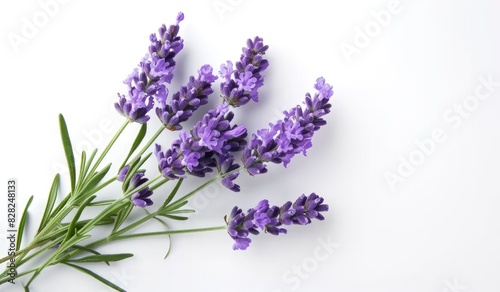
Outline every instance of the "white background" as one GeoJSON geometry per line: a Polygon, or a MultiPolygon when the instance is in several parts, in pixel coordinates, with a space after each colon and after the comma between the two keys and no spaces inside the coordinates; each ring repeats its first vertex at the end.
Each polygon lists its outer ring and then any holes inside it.
{"type": "MultiPolygon", "coordinates": [[[[237,60],[247,38],[260,35],[270,47],[267,56],[271,64],[265,74],[265,85],[260,92],[261,102],[236,110],[238,123],[246,123],[251,131],[267,126],[283,110],[300,103],[320,75],[334,86],[333,111],[327,118],[328,125],[316,135],[307,157],[296,157],[287,169],[272,165],[267,175],[252,177],[242,174],[238,180],[243,190],[236,194],[218,187],[209,188],[189,204],[199,210],[188,222],[172,222],[172,228],[201,227],[224,224],[223,217],[236,204],[246,210],[265,197],[277,205],[313,191],[324,197],[331,208],[323,222],[289,228],[289,234],[277,237],[263,234],[256,237],[247,251],[232,251],[232,241],[224,231],[174,236],[170,258],[162,260],[168,245],[167,238],[133,240],[106,247],[101,251],[132,252],[137,256],[109,267],[98,264],[86,266],[130,291],[390,291],[498,291],[500,287],[500,211],[500,123],[500,86],[492,87],[491,93],[481,85],[479,78],[500,80],[499,4],[496,0],[456,1],[399,1],[382,26],[373,21],[391,1],[299,1],[255,1],[243,0],[106,2],[100,1],[65,1],[44,20],[39,1],[7,1],[0,3],[2,108],[0,177],[5,185],[8,177],[18,178],[20,203],[24,205],[30,195],[36,195],[31,210],[31,234],[37,226],[52,178],[64,160],[58,133],[57,114],[64,113],[76,148],[91,142],[99,148],[112,136],[108,126],[117,127],[124,121],[113,109],[117,93],[126,90],[122,82],[147,51],[148,36],[163,23],[173,23],[179,10],[187,16],[180,26],[186,47],[179,55],[171,94],[205,62],[217,68],[227,60],[237,60]],[[26,36],[24,18],[33,23],[34,16],[39,25],[36,32],[26,36]],[[482,101],[472,97],[478,87],[491,97],[482,101]],[[386,178],[389,173],[402,177],[391,187],[386,178]],[[429,143],[434,131],[442,131],[442,140],[429,143]],[[354,46],[356,51],[347,57],[341,47],[354,46]],[[414,141],[427,141],[427,155],[414,141]],[[13,35],[25,38],[22,44],[12,44],[13,35]],[[402,163],[411,159],[419,165],[402,167],[402,163]],[[371,36],[359,43],[366,28],[371,36]],[[456,110],[466,102],[466,108],[460,115],[456,110]],[[334,247],[327,248],[320,242],[330,242],[334,247]]],[[[110,291],[107,287],[65,266],[48,268],[31,286],[31,291],[110,291]]],[[[5,198],[0,211],[2,255],[6,249],[5,198]]],[[[118,158],[137,126],[132,126],[111,156],[118,158]]],[[[164,135],[159,142],[166,146],[176,135],[164,135]]],[[[0,291],[17,291],[9,284],[0,286],[0,291]]],[[[192,178],[184,191],[202,182],[192,178]]],[[[152,160],[148,175],[156,176],[156,168],[152,160]]],[[[63,191],[68,188],[67,174],[63,173],[63,191]]],[[[160,201],[162,194],[158,191],[153,199],[160,201]]],[[[119,196],[111,191],[102,196],[119,196]]],[[[162,228],[154,223],[148,229],[162,228]]],[[[156,120],[149,129],[156,129],[156,120]]]]}

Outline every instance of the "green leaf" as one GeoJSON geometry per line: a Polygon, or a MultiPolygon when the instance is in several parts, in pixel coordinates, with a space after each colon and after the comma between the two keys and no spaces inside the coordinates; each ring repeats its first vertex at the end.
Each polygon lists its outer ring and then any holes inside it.
{"type": "MultiPolygon", "coordinates": [[[[79,245],[75,245],[71,247],[71,248],[75,250],[81,250],[83,252],[87,252],[91,253],[95,255],[100,255],[102,254],[90,248],[83,246],[79,245]]],[[[104,262],[109,266],[110,266],[109,262],[104,262]]],[[[64,260],[61,260],[61,262],[64,262],[64,260]]]]}
{"type": "Polygon", "coordinates": [[[116,218],[115,224],[113,228],[113,233],[117,231],[118,229],[128,217],[134,207],[134,204],[133,204],[129,201],[126,206],[119,211],[116,218]]]}
{"type": "Polygon", "coordinates": [[[77,222],[78,224],[78,219],[79,219],[84,209],[90,204],[92,200],[96,198],[96,196],[94,195],[90,197],[78,208],[78,209],[71,222],[68,228],[68,231],[66,237],[63,242],[65,242],[69,240],[75,233],[75,229],[77,222]]]}
{"type": "Polygon", "coordinates": [[[86,165],[84,170],[84,174],[83,177],[86,177],[89,171],[91,164],[92,166],[93,159],[94,159],[96,154],[98,150],[99,149],[94,149],[91,154],[87,160],[86,165]]]}
{"type": "MultiPolygon", "coordinates": [[[[171,245],[171,235],[169,234],[167,234],[168,240],[168,248],[166,253],[164,257],[165,260],[169,255],[171,250],[172,243],[171,245]]],[[[153,218],[162,224],[168,230],[170,229],[169,225],[164,221],[156,216],[153,218]]],[[[146,209],[145,211],[149,214],[149,211],[148,213],[146,209]]]]}
{"type": "Polygon", "coordinates": [[[45,208],[37,233],[41,231],[46,225],[51,217],[51,213],[55,203],[57,196],[60,178],[60,174],[56,174],[50,189],[45,208]]]}
{"type": "Polygon", "coordinates": [[[187,204],[189,202],[186,200],[182,201],[177,201],[173,203],[172,204],[165,207],[165,211],[171,212],[180,208],[187,204]]]}
{"type": "Polygon", "coordinates": [[[183,178],[180,178],[174,188],[171,192],[169,196],[167,197],[161,208],[162,208],[168,205],[172,200],[176,194],[178,190],[183,182],[183,178]]]}
{"type": "Polygon", "coordinates": [[[51,215],[50,216],[49,220],[56,216],[66,205],[72,196],[68,195],[63,198],[63,199],[56,207],[53,211],[51,215]]]}
{"type": "Polygon", "coordinates": [[[20,221],[18,229],[18,236],[16,246],[16,251],[18,251],[20,249],[21,243],[23,236],[24,230],[28,216],[28,209],[32,202],[33,198],[33,196],[31,196],[28,201],[25,207],[22,215],[20,221]]]}
{"type": "Polygon", "coordinates": [[[143,123],[130,149],[128,154],[124,160],[124,161],[120,167],[119,170],[121,170],[124,166],[135,150],[136,150],[143,140],[147,132],[147,123],[143,123]]]}
{"type": "Polygon", "coordinates": [[[57,250],[42,264],[36,268],[29,280],[27,281],[26,286],[27,287],[31,284],[34,279],[38,277],[38,276],[42,271],[44,269],[48,266],[54,264],[54,262],[68,247],[76,245],[77,243],[87,239],[90,238],[90,235],[83,235],[79,236],[75,236],[71,238],[65,242],[61,243],[61,244],[57,250]]]}
{"type": "Polygon", "coordinates": [[[181,220],[183,221],[188,219],[188,217],[180,216],[165,214],[161,214],[158,216],[161,216],[175,220],[181,220]]]}
{"type": "Polygon", "coordinates": [[[86,263],[95,262],[111,262],[120,261],[129,258],[133,256],[133,254],[129,253],[122,253],[120,254],[106,254],[92,255],[76,259],[72,259],[65,261],[68,262],[86,263]]]}
{"type": "Polygon", "coordinates": [[[84,193],[90,190],[96,186],[104,177],[108,172],[111,166],[111,163],[104,168],[100,171],[94,174],[90,179],[83,187],[81,193],[84,193]]]}
{"type": "Polygon", "coordinates": [[[61,136],[64,150],[66,158],[68,164],[68,168],[70,177],[71,185],[71,191],[73,192],[75,189],[76,173],[74,156],[72,146],[67,127],[65,120],[62,114],[59,115],[59,120],[61,136]]]}
{"type": "Polygon", "coordinates": [[[97,280],[110,287],[118,291],[122,292],[126,292],[126,290],[125,290],[111,282],[97,274],[91,271],[80,266],[69,263],[65,263],[65,264],[91,276],[97,280]]]}
{"type": "MultiPolygon", "coordinates": [[[[111,224],[115,222],[114,218],[110,217],[106,217],[108,218],[103,218],[102,220],[95,223],[96,226],[101,225],[106,225],[111,224]]],[[[91,219],[84,219],[86,220],[81,220],[76,223],[75,228],[79,229],[88,223],[91,219]]],[[[65,227],[70,225],[72,223],[70,222],[68,223],[62,223],[61,225],[65,227]]],[[[90,206],[91,204],[87,205],[90,206]]]]}
{"type": "Polygon", "coordinates": [[[196,211],[193,209],[183,209],[181,210],[175,210],[166,212],[165,214],[174,214],[189,213],[193,213],[196,211]]]}
{"type": "Polygon", "coordinates": [[[82,151],[81,159],[80,164],[80,168],[77,182],[76,189],[78,190],[83,182],[85,177],[85,172],[86,156],[86,152],[84,151],[82,151]]]}
{"type": "Polygon", "coordinates": [[[92,203],[88,205],[90,206],[107,206],[114,202],[116,200],[104,200],[100,201],[92,202],[92,203]]]}

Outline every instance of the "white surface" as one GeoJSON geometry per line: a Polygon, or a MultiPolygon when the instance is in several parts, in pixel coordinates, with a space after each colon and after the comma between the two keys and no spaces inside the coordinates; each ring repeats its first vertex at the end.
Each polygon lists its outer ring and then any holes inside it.
{"type": "MultiPolygon", "coordinates": [[[[101,249],[136,253],[136,257],[109,267],[91,266],[95,270],[130,291],[345,291],[498,291],[500,287],[499,167],[500,161],[500,87],[494,87],[489,99],[469,104],[477,107],[460,115],[454,112],[454,104],[461,104],[480,86],[479,77],[500,80],[498,17],[500,6],[497,1],[402,1],[393,5],[388,1],[303,1],[299,4],[283,1],[210,0],[206,1],[147,1],[113,4],[100,1],[66,1],[31,38],[16,51],[9,41],[9,33],[22,34],[23,18],[32,19],[42,9],[38,1],[3,1],[0,5],[1,32],[2,142],[0,177],[5,184],[8,177],[18,178],[21,204],[33,193],[32,218],[39,218],[55,170],[54,166],[64,162],[58,134],[57,113],[65,114],[75,146],[90,141],[84,133],[97,133],[100,123],[110,123],[116,127],[122,122],[112,107],[117,92],[125,89],[122,81],[147,51],[149,33],[156,31],[160,24],[173,22],[178,11],[184,11],[186,17],[180,26],[186,49],[180,54],[171,92],[205,62],[217,67],[226,60],[237,60],[246,39],[259,34],[270,47],[267,56],[270,61],[260,102],[237,111],[239,121],[251,121],[250,130],[264,127],[282,111],[302,101],[305,92],[312,91],[315,78],[322,75],[334,86],[333,111],[327,118],[329,124],[316,135],[307,158],[297,156],[287,169],[273,165],[267,175],[251,178],[241,174],[242,193],[236,194],[217,188],[208,189],[191,204],[200,210],[190,221],[172,224],[180,228],[223,224],[222,218],[235,203],[245,209],[253,206],[265,196],[275,205],[313,191],[323,196],[331,208],[326,221],[289,229],[289,235],[275,237],[263,235],[256,237],[248,251],[233,252],[231,239],[223,232],[174,236],[171,256],[163,261],[167,239],[134,240],[101,249]],[[415,142],[431,138],[437,128],[444,136],[414,170],[392,190],[385,178],[387,172],[398,174],[399,159],[417,158],[419,149],[415,142]],[[394,9],[390,21],[348,60],[340,47],[352,44],[358,30],[374,24],[374,13],[388,8],[394,9]],[[324,248],[324,241],[331,241],[336,248],[324,248]]],[[[31,291],[110,291],[106,287],[66,267],[53,267],[45,271],[33,284],[31,291]]],[[[4,219],[0,219],[2,246],[6,246],[4,219]]],[[[0,291],[17,291],[9,285],[2,285],[0,291]]],[[[100,130],[104,141],[113,135],[100,130]]],[[[0,202],[0,215],[5,213],[4,202],[0,202]]],[[[156,172],[152,163],[149,174],[156,172]]]]}

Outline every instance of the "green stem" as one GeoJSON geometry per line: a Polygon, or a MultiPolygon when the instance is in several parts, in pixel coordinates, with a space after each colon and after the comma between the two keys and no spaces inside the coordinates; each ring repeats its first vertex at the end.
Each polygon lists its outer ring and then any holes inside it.
{"type": "MultiPolygon", "coordinates": [[[[16,275],[16,279],[28,274],[35,272],[38,269],[36,268],[33,269],[19,273],[16,275]]],[[[12,278],[8,277],[4,278],[2,277],[1,281],[0,279],[0,284],[2,284],[7,282],[12,278]]]]}
{"type": "Polygon", "coordinates": [[[97,160],[89,173],[92,174],[97,168],[104,158],[116,141],[126,127],[126,126],[131,122],[127,120],[118,130],[106,147],[97,160]]]}
{"type": "Polygon", "coordinates": [[[200,232],[211,231],[220,230],[224,230],[228,227],[224,225],[224,226],[209,227],[203,228],[188,229],[176,230],[172,230],[156,232],[142,233],[124,235],[116,236],[114,235],[109,238],[109,242],[114,241],[133,238],[150,236],[154,236],[169,235],[176,234],[189,233],[200,232]]]}
{"type": "Polygon", "coordinates": [[[175,210],[179,204],[183,203],[185,201],[212,183],[220,179],[220,176],[217,176],[209,180],[192,191],[180,198],[168,205],[165,210],[175,210]]]}
{"type": "Polygon", "coordinates": [[[33,244],[26,247],[17,251],[16,252],[15,254],[8,256],[6,256],[0,259],[0,263],[2,263],[13,258],[18,257],[32,250],[33,249],[44,245],[45,243],[50,242],[50,240],[46,240],[37,244],[33,244]]]}
{"type": "Polygon", "coordinates": [[[158,137],[163,131],[166,128],[163,126],[161,126],[155,133],[141,149],[131,161],[133,161],[139,157],[143,155],[143,153],[147,151],[147,150],[158,137]]]}

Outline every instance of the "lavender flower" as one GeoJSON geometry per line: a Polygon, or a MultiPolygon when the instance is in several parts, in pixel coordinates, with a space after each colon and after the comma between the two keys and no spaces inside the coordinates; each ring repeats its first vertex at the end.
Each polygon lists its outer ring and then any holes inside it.
{"type": "Polygon", "coordinates": [[[235,192],[239,192],[241,187],[233,182],[239,176],[239,172],[234,170],[239,169],[240,165],[234,162],[234,157],[231,155],[226,153],[221,155],[217,153],[216,158],[217,166],[219,173],[223,178],[221,181],[224,186],[231,190],[235,192]]]}
{"type": "Polygon", "coordinates": [[[243,53],[240,57],[240,61],[236,62],[235,71],[233,68],[233,63],[229,61],[225,64],[221,65],[219,74],[225,81],[221,83],[220,89],[222,94],[221,94],[227,104],[237,107],[246,104],[251,100],[258,101],[258,90],[264,83],[264,79],[261,73],[268,67],[269,63],[263,56],[268,48],[268,46],[263,44],[263,39],[256,36],[252,42],[251,38],[247,40],[247,47],[242,48],[243,53]]]}
{"type": "Polygon", "coordinates": [[[314,132],[327,123],[322,117],[330,112],[331,104],[328,102],[333,93],[332,87],[325,82],[324,78],[319,77],[314,87],[318,91],[313,97],[307,92],[305,100],[305,108],[299,105],[289,111],[284,112],[285,118],[279,121],[275,124],[270,124],[270,129],[262,129],[253,134],[249,146],[245,149],[243,159],[247,171],[252,175],[267,173],[266,162],[281,163],[286,167],[294,155],[301,153],[306,154],[306,150],[312,146],[312,139],[314,132]]]}
{"type": "Polygon", "coordinates": [[[178,130],[182,129],[181,123],[188,120],[199,107],[207,103],[209,94],[213,93],[212,84],[218,77],[217,77],[212,74],[213,70],[210,65],[204,65],[199,70],[197,79],[191,76],[186,86],[182,86],[179,92],[174,94],[169,104],[165,104],[160,107],[156,108],[156,112],[159,118],[168,130],[178,130]]]}
{"type": "MultiPolygon", "coordinates": [[[[144,207],[149,206],[153,204],[153,202],[149,197],[154,193],[148,188],[150,187],[146,187],[131,196],[131,200],[136,206],[144,208],[144,207]]],[[[130,182],[130,184],[133,188],[132,189],[136,188],[140,186],[148,181],[148,179],[144,177],[144,173],[142,172],[137,172],[139,173],[135,173],[130,182]]]]}
{"type": "Polygon", "coordinates": [[[125,182],[124,181],[128,172],[130,168],[130,164],[129,166],[128,164],[124,166],[119,172],[118,177],[117,175],[117,180],[121,182],[125,182]]]}
{"type": "Polygon", "coordinates": [[[173,77],[173,71],[175,67],[175,63],[174,58],[183,47],[183,39],[178,36],[179,28],[179,23],[185,18],[181,11],[177,17],[176,25],[172,25],[168,28],[163,24],[158,31],[158,36],[155,34],[151,34],[150,39],[151,43],[149,47],[149,52],[140,63],[138,68],[134,69],[124,82],[129,88],[127,97],[122,94],[118,94],[119,100],[115,103],[115,107],[118,112],[128,118],[131,122],[146,123],[149,119],[148,113],[153,107],[155,98],[160,104],[164,104],[168,94],[168,90],[166,84],[170,83],[173,77]]]}
{"type": "Polygon", "coordinates": [[[233,248],[235,250],[245,250],[251,242],[251,239],[247,237],[251,234],[258,235],[260,230],[273,235],[286,234],[288,231],[280,226],[285,225],[306,225],[312,222],[312,219],[325,220],[324,216],[320,212],[327,212],[329,208],[328,204],[323,204],[324,199],[312,193],[308,196],[302,195],[292,204],[289,200],[282,207],[274,206],[270,206],[267,200],[260,201],[256,207],[248,210],[246,216],[239,207],[234,207],[230,215],[226,220],[228,228],[228,233],[235,241],[233,248]]]}
{"type": "Polygon", "coordinates": [[[234,159],[233,154],[244,149],[246,143],[247,129],[243,126],[231,125],[234,114],[230,112],[227,104],[221,104],[215,109],[209,110],[197,124],[193,128],[189,133],[184,131],[179,134],[179,139],[175,140],[167,151],[163,152],[160,145],[156,145],[156,155],[158,162],[160,171],[165,178],[174,179],[185,177],[186,173],[200,177],[204,177],[208,173],[216,169],[223,178],[223,184],[234,191],[238,191],[240,187],[232,182],[239,175],[234,171],[240,166],[234,163],[234,159]]]}
{"type": "MultiPolygon", "coordinates": [[[[124,187],[126,187],[126,192],[133,190],[147,182],[148,178],[144,177],[144,171],[139,171],[135,173],[128,182],[124,182],[129,170],[130,170],[130,165],[125,165],[119,172],[117,180],[128,184],[124,187]]],[[[131,200],[134,205],[140,207],[144,207],[152,205],[153,201],[149,197],[154,193],[148,188],[150,187],[146,187],[131,196],[131,200]]]]}
{"type": "Polygon", "coordinates": [[[173,147],[165,152],[161,151],[161,145],[156,144],[155,148],[155,152],[158,162],[159,169],[162,174],[165,178],[173,180],[178,179],[185,176],[185,169],[184,171],[185,166],[182,162],[182,158],[181,154],[177,148],[173,147]]]}

